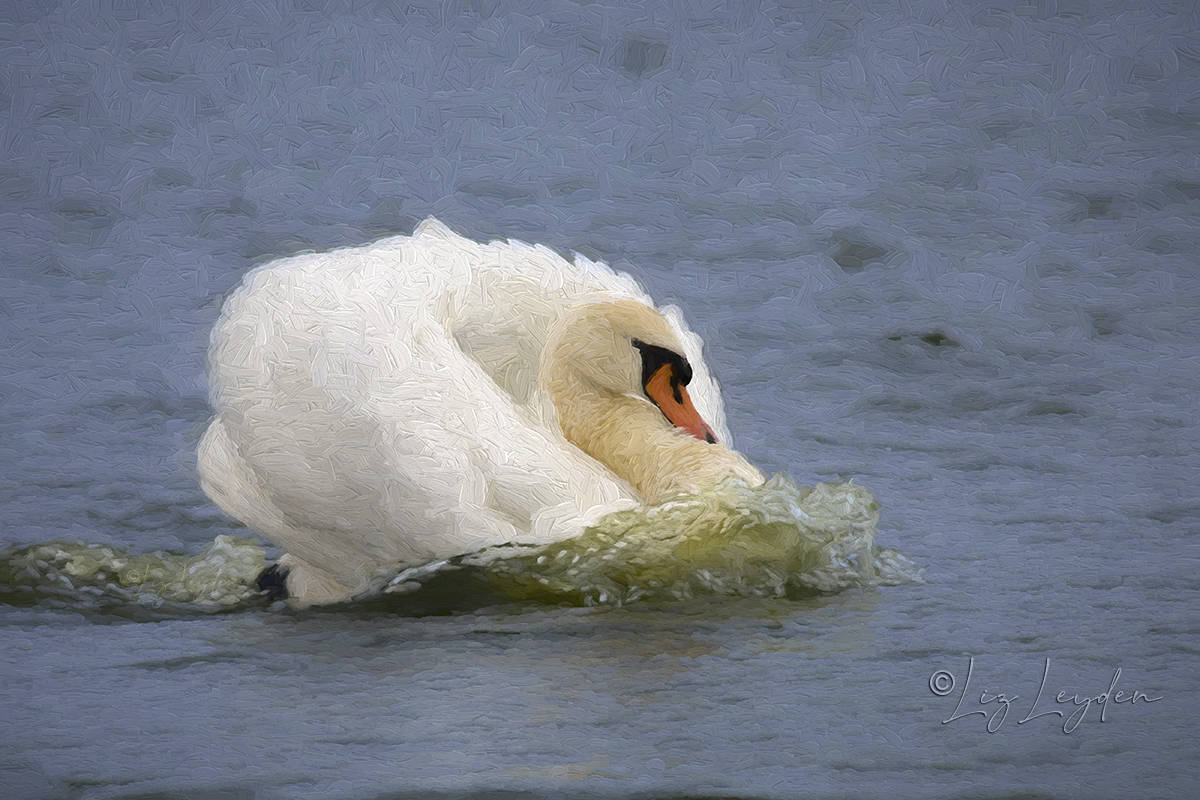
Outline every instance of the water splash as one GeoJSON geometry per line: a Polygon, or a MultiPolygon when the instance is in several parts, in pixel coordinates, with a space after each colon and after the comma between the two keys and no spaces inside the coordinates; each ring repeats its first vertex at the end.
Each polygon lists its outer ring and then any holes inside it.
{"type": "MultiPolygon", "coordinates": [[[[880,507],[867,489],[849,482],[800,487],[781,474],[762,485],[754,488],[734,479],[696,495],[679,496],[665,503],[611,514],[576,538],[540,546],[502,546],[379,576],[373,595],[420,593],[435,581],[482,579],[497,598],[586,605],[631,603],[640,600],[681,600],[706,595],[778,597],[921,580],[921,571],[898,551],[874,547],[880,507]]],[[[53,542],[0,552],[0,602],[20,605],[47,602],[75,607],[125,607],[211,611],[262,602],[256,583],[266,564],[264,547],[251,540],[219,535],[203,554],[191,557],[160,552],[132,555],[112,546],[72,542],[53,542]]]]}
{"type": "Polygon", "coordinates": [[[210,609],[235,606],[259,595],[254,581],[265,566],[265,550],[254,541],[221,535],[200,555],[191,557],[160,552],[132,555],[111,546],[74,542],[52,542],[10,550],[0,555],[0,599],[15,604],[26,604],[51,599],[82,606],[133,604],[156,607],[166,604],[182,604],[210,609]]]}
{"type": "Polygon", "coordinates": [[[512,598],[592,604],[622,604],[646,598],[662,600],[686,599],[701,595],[780,597],[793,593],[833,592],[856,586],[892,585],[921,579],[921,571],[898,551],[873,547],[880,507],[868,490],[852,483],[831,483],[802,488],[781,474],[761,486],[751,487],[738,480],[730,480],[703,493],[678,497],[663,504],[610,514],[577,538],[542,546],[501,546],[394,576],[384,592],[411,592],[440,569],[468,567],[482,570],[493,588],[512,598]]]}

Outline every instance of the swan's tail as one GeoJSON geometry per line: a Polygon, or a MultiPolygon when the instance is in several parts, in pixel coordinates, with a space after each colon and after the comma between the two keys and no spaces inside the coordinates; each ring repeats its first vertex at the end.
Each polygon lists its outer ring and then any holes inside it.
{"type": "MultiPolygon", "coordinates": [[[[297,527],[264,490],[253,470],[238,451],[230,437],[222,416],[217,414],[199,444],[197,466],[203,491],[224,512],[274,543],[287,542],[307,534],[297,527]]],[[[317,568],[289,553],[284,555],[277,565],[264,571],[259,577],[259,589],[266,589],[269,597],[284,596],[303,599],[302,605],[333,603],[349,599],[364,589],[366,584],[348,586],[328,572],[317,568]]]]}

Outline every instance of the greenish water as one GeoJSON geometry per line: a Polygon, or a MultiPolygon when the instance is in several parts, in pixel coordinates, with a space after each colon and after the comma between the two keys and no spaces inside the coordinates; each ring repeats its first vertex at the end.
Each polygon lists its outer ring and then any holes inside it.
{"type": "MultiPolygon", "coordinates": [[[[420,593],[435,576],[443,578],[464,568],[485,582],[494,598],[580,605],[623,604],[645,600],[679,600],[708,595],[779,597],[838,591],[851,587],[896,584],[919,578],[919,569],[897,552],[873,547],[880,507],[869,491],[850,482],[801,487],[780,474],[758,488],[733,480],[700,494],[677,497],[661,504],[611,514],[576,538],[539,547],[497,547],[447,561],[380,575],[380,594],[420,593]]],[[[135,554],[113,546],[60,540],[0,553],[0,598],[17,605],[53,598],[58,604],[159,606],[176,603],[208,611],[259,601],[256,579],[266,565],[264,547],[252,540],[220,535],[202,554],[191,556],[160,552],[135,554]]]]}
{"type": "Polygon", "coordinates": [[[706,595],[782,597],[799,593],[832,592],[852,587],[902,583],[919,577],[918,568],[894,550],[877,550],[873,545],[879,520],[879,505],[868,490],[851,483],[820,484],[801,488],[781,474],[755,488],[734,480],[701,494],[678,497],[665,503],[611,514],[579,537],[505,556],[505,548],[492,548],[467,561],[482,563],[492,580],[512,596],[542,599],[567,599],[586,605],[644,600],[680,600],[706,595]]]}

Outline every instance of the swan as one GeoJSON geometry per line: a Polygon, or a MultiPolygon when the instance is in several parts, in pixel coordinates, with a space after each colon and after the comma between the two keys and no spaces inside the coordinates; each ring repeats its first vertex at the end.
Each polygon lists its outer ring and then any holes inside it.
{"type": "Polygon", "coordinates": [[[345,601],[369,589],[373,576],[507,543],[545,544],[577,536],[606,514],[696,491],[732,475],[755,487],[765,482],[762,473],[726,444],[729,437],[720,392],[701,356],[701,339],[686,327],[677,308],[658,309],[630,276],[577,255],[572,263],[545,247],[514,241],[477,244],[430,217],[409,236],[395,236],[366,246],[283,258],[250,271],[227,299],[212,332],[207,362],[213,419],[198,445],[197,468],[202,488],[218,507],[285,551],[279,563],[290,602],[302,606],[345,601]]]}

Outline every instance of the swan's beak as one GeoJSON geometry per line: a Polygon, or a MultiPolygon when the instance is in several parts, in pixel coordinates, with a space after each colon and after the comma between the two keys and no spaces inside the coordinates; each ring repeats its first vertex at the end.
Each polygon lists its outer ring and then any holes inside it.
{"type": "Polygon", "coordinates": [[[658,368],[645,383],[644,388],[647,394],[673,425],[687,432],[696,438],[709,443],[716,443],[717,439],[711,428],[704,421],[693,405],[685,386],[679,377],[673,364],[667,363],[658,368]]]}

